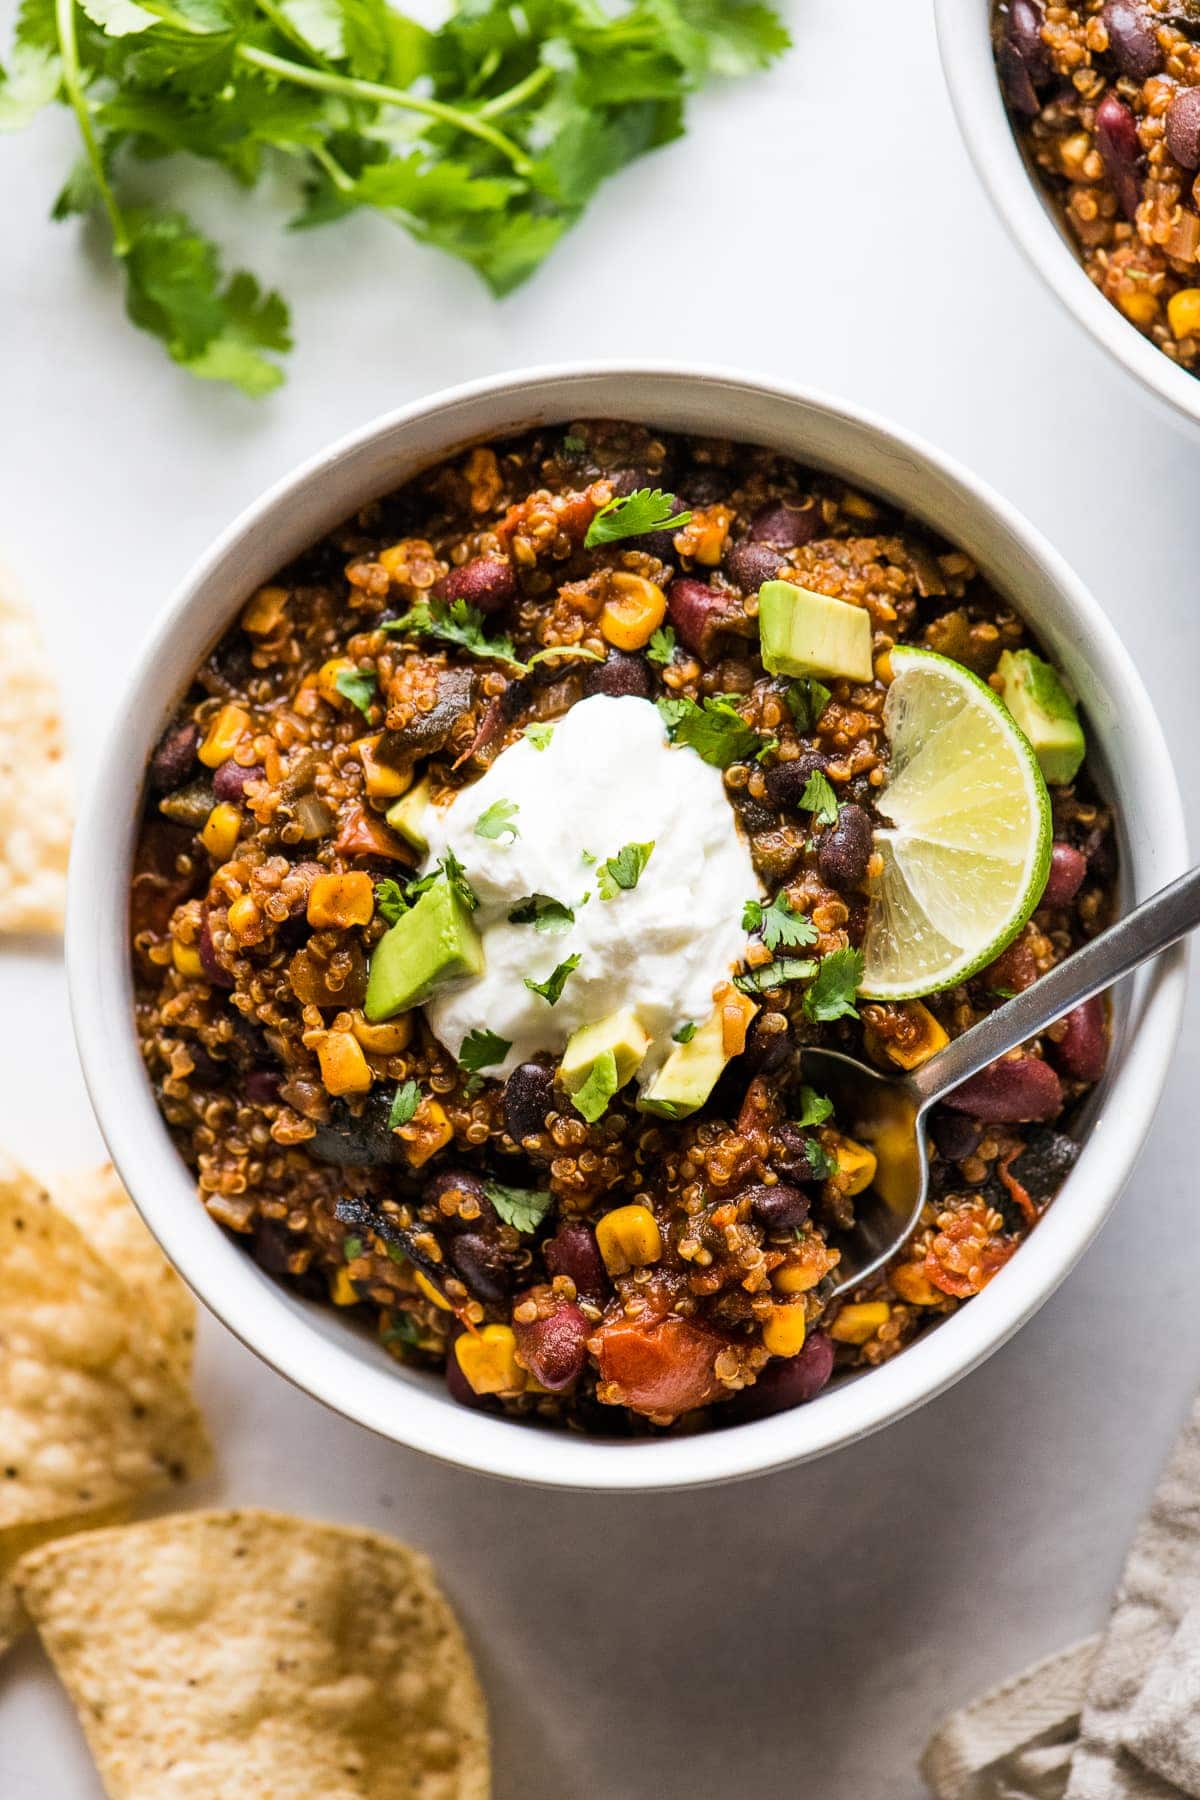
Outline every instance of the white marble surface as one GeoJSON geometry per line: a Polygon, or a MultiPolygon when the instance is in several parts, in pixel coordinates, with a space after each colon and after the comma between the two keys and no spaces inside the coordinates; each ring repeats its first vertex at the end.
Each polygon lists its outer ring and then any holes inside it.
{"type": "MultiPolygon", "coordinates": [[[[837,391],[923,431],[995,482],[1059,544],[1116,619],[1175,745],[1195,829],[1196,470],[1200,453],[1078,335],[1010,247],[975,181],[950,120],[926,5],[886,0],[794,0],[795,52],[770,78],[697,104],[689,138],[611,184],[535,284],[496,306],[465,271],[373,220],[293,238],[262,229],[252,201],[203,181],[209,222],[293,297],[298,344],[286,390],[262,407],[186,381],[123,320],[112,271],[94,244],[44,218],[69,152],[64,120],[0,143],[0,555],[31,595],[62,673],[77,750],[86,763],[132,654],[165,594],[210,536],[262,487],[308,452],[384,407],[458,379],[559,357],[636,354],[735,362],[837,391]]],[[[1187,1029],[1164,1109],[1122,1206],[1069,1282],[1018,1339],[949,1395],[854,1451],[733,1490],[646,1499],[573,1497],[475,1480],[374,1440],[293,1392],[208,1319],[201,1326],[199,1387],[221,1447],[222,1474],[200,1498],[272,1504],[386,1527],[431,1551],[478,1645],[495,1717],[498,1800],[730,1800],[759,1788],[808,1800],[916,1800],[915,1755],[940,1712],[1004,1672],[1096,1626],[1133,1525],[1196,1383],[1200,1349],[1192,1137],[1200,1033],[1187,1029]]],[[[98,1147],[76,1066],[57,955],[0,958],[0,1140],[31,1159],[91,1155],[98,1147]]],[[[66,1703],[30,1645],[0,1673],[0,1795],[5,1800],[89,1800],[99,1792],[66,1703]]]]}

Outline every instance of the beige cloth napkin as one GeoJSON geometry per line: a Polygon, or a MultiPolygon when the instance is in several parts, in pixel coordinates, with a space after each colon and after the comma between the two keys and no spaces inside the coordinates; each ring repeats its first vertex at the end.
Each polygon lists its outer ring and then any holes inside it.
{"type": "Polygon", "coordinates": [[[927,1748],[920,1768],[936,1800],[1180,1800],[1200,1800],[1200,1402],[1198,1398],[1131,1547],[1106,1632],[1036,1664],[947,1719],[927,1748]]]}

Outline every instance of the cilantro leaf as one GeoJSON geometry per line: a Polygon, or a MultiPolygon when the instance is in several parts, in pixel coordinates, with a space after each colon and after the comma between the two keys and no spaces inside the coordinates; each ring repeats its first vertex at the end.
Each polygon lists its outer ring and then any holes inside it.
{"type": "Polygon", "coordinates": [[[691,1041],[696,1034],[698,1027],[695,1022],[689,1021],[679,1027],[672,1035],[675,1042],[685,1044],[691,1041]]]}
{"type": "Polygon", "coordinates": [[[847,946],[833,952],[821,960],[814,980],[804,997],[804,1013],[812,1022],[830,1022],[844,1016],[859,1017],[853,1003],[863,976],[863,956],[859,950],[847,946]]]}
{"type": "Polygon", "coordinates": [[[44,48],[19,42],[14,46],[0,80],[0,132],[22,130],[42,109],[57,97],[61,82],[61,64],[58,56],[44,48]]]}
{"type": "Polygon", "coordinates": [[[459,1066],[471,1074],[475,1074],[504,1060],[512,1046],[511,1042],[484,1028],[475,1027],[469,1032],[464,1040],[459,1053],[459,1066]]]}
{"type": "Polygon", "coordinates": [[[540,752],[548,748],[554,733],[554,728],[551,724],[539,723],[534,723],[525,728],[524,736],[528,739],[535,749],[540,752]]]}
{"type": "Polygon", "coordinates": [[[422,1100],[421,1090],[417,1082],[410,1079],[397,1086],[390,1108],[388,1122],[389,1129],[393,1131],[410,1122],[415,1115],[422,1100]]]}
{"type": "Polygon", "coordinates": [[[661,666],[667,666],[673,659],[676,647],[676,634],[674,628],[670,625],[656,629],[652,634],[646,652],[648,660],[661,666]]]}
{"type": "Polygon", "coordinates": [[[586,1080],[571,1097],[572,1106],[588,1123],[595,1123],[607,1110],[608,1106],[618,1087],[618,1075],[614,1052],[607,1049],[597,1057],[586,1080]]]}
{"type": "Polygon", "coordinates": [[[406,889],[406,897],[411,902],[427,891],[439,880],[445,880],[465,907],[472,912],[478,908],[479,899],[466,876],[463,866],[453,851],[448,848],[440,862],[424,876],[410,882],[406,889]]]}
{"type": "Polygon", "coordinates": [[[586,549],[655,531],[681,528],[691,521],[691,510],[674,512],[675,498],[659,489],[642,488],[627,496],[612,499],[595,514],[583,540],[586,549]]]}
{"type": "Polygon", "coordinates": [[[536,982],[528,977],[523,978],[526,988],[544,998],[550,1006],[554,1006],[561,996],[566,981],[572,972],[578,967],[581,960],[580,954],[576,953],[569,956],[557,965],[544,982],[536,982]]]}
{"type": "Polygon", "coordinates": [[[619,891],[629,891],[636,887],[654,849],[654,841],[646,843],[630,842],[623,846],[615,856],[600,864],[597,870],[598,883],[601,896],[605,901],[614,899],[619,891]]]}
{"type": "Polygon", "coordinates": [[[817,821],[825,825],[833,825],[837,821],[839,805],[836,795],[828,779],[820,770],[816,770],[809,777],[799,803],[802,809],[810,811],[817,821]]]}
{"type": "Polygon", "coordinates": [[[764,742],[759,734],[743,720],[731,700],[724,696],[707,697],[702,705],[686,697],[661,698],[657,703],[671,742],[690,746],[709,764],[723,769],[754,754],[764,742]]]}
{"type": "Polygon", "coordinates": [[[347,1235],[343,1240],[343,1257],[346,1263],[351,1263],[363,1254],[363,1240],[355,1235],[347,1235]]]}
{"type": "Polygon", "coordinates": [[[813,677],[803,677],[790,682],[786,694],[787,702],[798,732],[809,732],[814,728],[831,697],[831,690],[813,677]]]}
{"type": "Polygon", "coordinates": [[[816,1137],[809,1136],[804,1139],[805,1158],[813,1178],[822,1180],[834,1173],[837,1167],[836,1159],[830,1155],[816,1137]]]}
{"type": "Polygon", "coordinates": [[[384,920],[390,925],[396,923],[399,918],[408,908],[408,902],[398,882],[391,878],[384,878],[376,883],[374,891],[376,909],[384,920]]]}
{"type": "Polygon", "coordinates": [[[343,668],[337,671],[334,685],[338,693],[353,703],[364,716],[369,719],[377,685],[377,677],[374,671],[343,668]]]}
{"type": "Polygon", "coordinates": [[[520,836],[520,832],[514,821],[519,812],[518,804],[503,798],[496,801],[479,816],[474,827],[474,835],[487,840],[498,840],[508,833],[510,842],[515,842],[520,836]]]}
{"type": "Polygon", "coordinates": [[[539,931],[553,936],[567,931],[574,922],[575,914],[571,907],[553,897],[542,894],[533,894],[520,902],[508,912],[508,922],[516,924],[531,924],[539,931]]]}
{"type": "Polygon", "coordinates": [[[530,1234],[537,1230],[552,1204],[550,1192],[513,1187],[489,1179],[484,1182],[485,1194],[504,1223],[525,1234],[530,1234]]]}
{"type": "Polygon", "coordinates": [[[420,1347],[422,1332],[411,1314],[405,1311],[398,1311],[390,1315],[391,1323],[381,1331],[380,1340],[385,1346],[390,1346],[394,1343],[399,1343],[412,1348],[420,1347]]]}
{"type": "Polygon", "coordinates": [[[801,1108],[794,1122],[798,1128],[820,1125],[832,1116],[834,1109],[832,1101],[805,1084],[800,1091],[801,1108]]]}
{"type": "Polygon", "coordinates": [[[747,994],[764,993],[793,982],[807,979],[815,974],[819,966],[816,960],[784,957],[755,968],[735,977],[734,986],[740,991],[747,994]]]}
{"type": "Polygon", "coordinates": [[[519,666],[511,638],[505,633],[490,640],[483,631],[483,613],[462,599],[449,604],[435,599],[418,602],[400,618],[384,622],[381,628],[386,633],[417,637],[430,637],[450,644],[480,658],[501,661],[519,666]]]}
{"type": "Polygon", "coordinates": [[[766,905],[756,900],[747,901],[743,911],[742,926],[748,932],[760,932],[767,948],[773,952],[782,945],[789,948],[810,945],[816,941],[818,934],[810,918],[794,909],[786,893],[780,892],[766,905]]]}

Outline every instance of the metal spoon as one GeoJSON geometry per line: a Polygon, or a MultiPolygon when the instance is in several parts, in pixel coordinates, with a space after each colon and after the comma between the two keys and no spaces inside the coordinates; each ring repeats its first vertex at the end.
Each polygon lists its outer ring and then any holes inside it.
{"type": "Polygon", "coordinates": [[[859,1285],[891,1258],[915,1227],[926,1199],[929,1175],[926,1135],[929,1110],[951,1091],[1200,925],[1200,866],[1177,879],[908,1074],[890,1076],[839,1052],[806,1045],[801,1056],[806,1081],[832,1100],[839,1125],[874,1149],[879,1161],[874,1182],[858,1200],[855,1227],[833,1240],[842,1253],[830,1298],[859,1285]]]}

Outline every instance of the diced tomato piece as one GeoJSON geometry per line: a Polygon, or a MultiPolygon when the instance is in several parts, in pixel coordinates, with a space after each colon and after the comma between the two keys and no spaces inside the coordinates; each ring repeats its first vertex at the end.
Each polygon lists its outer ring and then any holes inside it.
{"type": "Polygon", "coordinates": [[[723,1390],[713,1367],[726,1341],[714,1332],[673,1315],[651,1324],[633,1321],[621,1321],[599,1328],[598,1359],[602,1378],[621,1387],[624,1403],[640,1413],[674,1416],[713,1401],[723,1390]]]}

